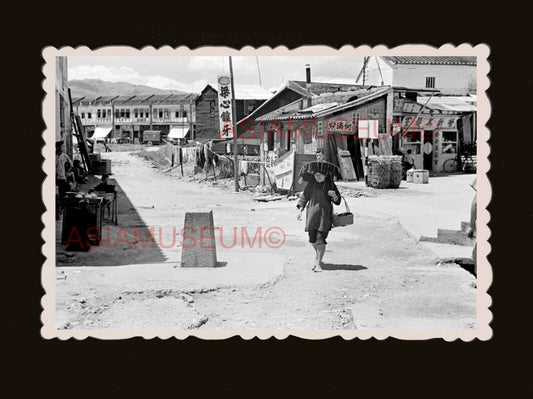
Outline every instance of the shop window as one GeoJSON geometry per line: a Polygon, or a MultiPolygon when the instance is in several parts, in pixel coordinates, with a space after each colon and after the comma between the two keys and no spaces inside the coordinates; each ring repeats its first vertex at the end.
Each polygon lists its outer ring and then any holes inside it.
{"type": "Polygon", "coordinates": [[[442,153],[445,154],[456,154],[457,152],[457,132],[455,131],[443,131],[442,134],[442,153]]]}
{"type": "Polygon", "coordinates": [[[411,150],[413,155],[422,154],[421,145],[421,131],[414,131],[410,130],[403,133],[402,140],[402,152],[407,153],[407,150],[411,150]]]}
{"type": "Polygon", "coordinates": [[[426,77],[426,88],[435,88],[435,77],[426,77]]]}
{"type": "Polygon", "coordinates": [[[421,132],[419,131],[409,130],[405,132],[404,133],[403,137],[405,142],[414,143],[421,143],[421,132]]]}

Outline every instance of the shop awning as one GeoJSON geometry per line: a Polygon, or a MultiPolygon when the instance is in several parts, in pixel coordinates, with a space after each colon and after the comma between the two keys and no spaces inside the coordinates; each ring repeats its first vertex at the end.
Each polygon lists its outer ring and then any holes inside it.
{"type": "Polygon", "coordinates": [[[171,128],[167,137],[168,138],[182,139],[185,138],[189,131],[188,127],[175,127],[171,128]]]}
{"type": "Polygon", "coordinates": [[[103,138],[107,137],[111,131],[112,129],[112,127],[96,127],[96,128],[93,135],[91,137],[92,139],[103,138]]]}
{"type": "MultiPolygon", "coordinates": [[[[472,98],[464,97],[451,97],[453,96],[446,97],[432,97],[427,106],[428,108],[433,109],[446,111],[461,112],[477,112],[476,99],[472,98]]],[[[417,102],[422,105],[426,103],[428,99],[427,97],[418,97],[417,102]]]]}

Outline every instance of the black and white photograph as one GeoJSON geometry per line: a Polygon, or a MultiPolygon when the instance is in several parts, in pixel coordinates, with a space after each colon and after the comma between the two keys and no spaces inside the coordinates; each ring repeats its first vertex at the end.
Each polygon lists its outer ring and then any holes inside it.
{"type": "Polygon", "coordinates": [[[490,118],[488,46],[464,44],[438,47],[406,45],[393,48],[307,46],[293,50],[278,48],[184,48],[82,47],[44,48],[43,57],[44,171],[48,174],[42,188],[44,241],[42,337],[47,338],[199,337],[209,339],[295,336],[310,339],[335,337],[465,340],[490,340],[491,267],[487,260],[490,213],[485,209],[491,198],[486,121],[490,118]]]}

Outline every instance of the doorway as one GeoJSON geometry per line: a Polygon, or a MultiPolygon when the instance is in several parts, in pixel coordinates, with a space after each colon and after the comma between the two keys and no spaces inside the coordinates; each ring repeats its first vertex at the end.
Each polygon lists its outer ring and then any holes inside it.
{"type": "Polygon", "coordinates": [[[356,175],[358,181],[363,178],[363,170],[361,158],[361,153],[360,149],[359,142],[355,137],[355,135],[347,135],[347,148],[350,153],[350,155],[356,175]]]}
{"type": "Polygon", "coordinates": [[[433,162],[433,155],[434,147],[433,143],[434,131],[424,131],[423,152],[423,169],[428,170],[432,170],[433,162]]]}

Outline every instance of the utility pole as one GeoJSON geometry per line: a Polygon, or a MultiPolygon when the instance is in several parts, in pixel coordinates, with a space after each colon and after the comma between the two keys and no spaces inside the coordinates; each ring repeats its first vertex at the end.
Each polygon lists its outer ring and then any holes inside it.
{"type": "Polygon", "coordinates": [[[192,99],[190,99],[189,102],[189,111],[188,116],[190,135],[190,139],[193,140],[194,140],[193,123],[193,112],[192,103],[192,99]]]}
{"type": "Polygon", "coordinates": [[[232,62],[232,58],[230,55],[229,58],[230,75],[231,83],[232,105],[232,114],[233,146],[234,171],[234,175],[235,191],[238,192],[239,190],[238,174],[237,153],[237,128],[235,125],[236,121],[236,105],[234,85],[234,79],[232,62]]]}
{"type": "Polygon", "coordinates": [[[362,68],[357,78],[356,79],[356,84],[358,83],[362,75],[363,79],[363,86],[365,85],[366,81],[366,71],[367,67],[370,57],[364,57],[364,60],[362,68]]]}
{"type": "Polygon", "coordinates": [[[257,55],[256,57],[256,61],[258,70],[259,80],[259,85],[262,86],[261,75],[259,63],[257,55]]]}

